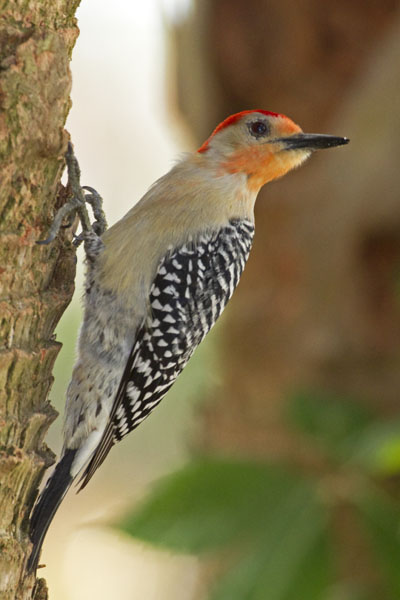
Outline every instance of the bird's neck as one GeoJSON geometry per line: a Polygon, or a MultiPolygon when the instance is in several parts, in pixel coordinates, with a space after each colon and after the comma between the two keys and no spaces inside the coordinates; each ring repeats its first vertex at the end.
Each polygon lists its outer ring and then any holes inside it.
{"type": "Polygon", "coordinates": [[[221,222],[234,218],[254,220],[254,207],[259,188],[249,185],[250,181],[247,173],[240,170],[234,171],[226,168],[222,159],[214,161],[206,160],[201,155],[199,161],[195,155],[194,160],[190,160],[182,166],[197,193],[204,207],[208,206],[213,213],[218,212],[221,216],[221,222]]]}

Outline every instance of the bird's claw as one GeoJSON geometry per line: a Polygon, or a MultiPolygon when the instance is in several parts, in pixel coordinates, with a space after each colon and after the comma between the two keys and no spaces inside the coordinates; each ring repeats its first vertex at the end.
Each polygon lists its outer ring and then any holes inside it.
{"type": "Polygon", "coordinates": [[[79,247],[84,240],[84,236],[83,231],[80,235],[73,234],[73,239],[72,243],[75,248],[79,247]]]}
{"type": "Polygon", "coordinates": [[[95,219],[94,223],[92,223],[92,228],[97,235],[101,236],[107,228],[106,216],[102,207],[103,199],[95,189],[89,186],[82,186],[83,191],[84,190],[91,193],[84,195],[86,201],[91,205],[95,219]]]}
{"type": "Polygon", "coordinates": [[[80,185],[80,169],[79,164],[74,154],[71,142],[68,142],[68,146],[66,154],[66,162],[68,174],[68,179],[67,188],[71,193],[71,197],[57,212],[49,231],[48,237],[44,240],[40,240],[36,242],[39,245],[47,245],[54,241],[59,232],[60,228],[66,228],[72,226],[77,213],[81,223],[82,229],[82,233],[74,237],[73,246],[78,247],[85,239],[85,234],[94,232],[97,236],[101,236],[107,227],[105,214],[102,208],[102,198],[94,188],[80,185]],[[91,205],[95,219],[94,223],[91,225],[86,206],[86,202],[91,205]],[[63,221],[68,217],[68,223],[63,226],[63,221]],[[89,194],[86,194],[84,190],[88,190],[89,194]]]}

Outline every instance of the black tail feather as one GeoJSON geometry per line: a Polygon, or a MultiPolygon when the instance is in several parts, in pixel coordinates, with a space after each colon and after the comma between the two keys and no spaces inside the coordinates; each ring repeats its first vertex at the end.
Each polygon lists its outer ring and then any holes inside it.
{"type": "Polygon", "coordinates": [[[27,568],[28,572],[35,571],[37,567],[43,542],[50,524],[60,504],[73,481],[70,471],[73,460],[77,450],[67,450],[60,462],[57,464],[53,474],[49,479],[34,508],[30,522],[30,537],[34,547],[28,560],[27,568]]]}

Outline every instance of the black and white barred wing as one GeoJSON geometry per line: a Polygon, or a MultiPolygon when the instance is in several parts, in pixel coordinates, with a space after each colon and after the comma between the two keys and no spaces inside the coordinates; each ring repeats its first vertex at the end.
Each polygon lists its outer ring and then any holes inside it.
{"type": "Polygon", "coordinates": [[[140,329],[125,370],[112,410],[109,423],[101,442],[84,474],[83,487],[103,460],[114,443],[120,440],[142,422],[162,399],[186,364],[196,348],[220,316],[238,283],[250,251],[254,230],[253,223],[245,220],[235,220],[217,232],[203,234],[199,239],[172,250],[161,262],[151,289],[149,299],[150,307],[148,316],[140,329]]]}

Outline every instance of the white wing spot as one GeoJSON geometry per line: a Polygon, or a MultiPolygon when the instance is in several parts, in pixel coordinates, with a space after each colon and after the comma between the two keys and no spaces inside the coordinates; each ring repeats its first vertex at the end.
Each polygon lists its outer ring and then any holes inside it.
{"type": "Polygon", "coordinates": [[[152,384],[154,380],[154,377],[151,375],[149,375],[146,380],[143,387],[145,388],[152,384]]]}
{"type": "Polygon", "coordinates": [[[175,328],[171,326],[167,331],[167,333],[171,333],[180,335],[178,334],[181,332],[175,328]]]}
{"type": "Polygon", "coordinates": [[[174,286],[170,285],[171,286],[167,286],[164,290],[163,289],[164,293],[175,296],[175,298],[178,294],[177,290],[174,286]]]}
{"type": "Polygon", "coordinates": [[[152,303],[152,307],[158,310],[164,310],[164,308],[161,304],[158,299],[155,299],[152,303]]]}
{"type": "Polygon", "coordinates": [[[127,387],[127,394],[131,401],[134,403],[137,401],[140,395],[140,390],[136,389],[132,383],[129,383],[127,387]]]}
{"type": "Polygon", "coordinates": [[[170,272],[165,275],[164,279],[170,281],[174,282],[179,283],[181,282],[180,278],[173,272],[170,272]]]}
{"type": "Polygon", "coordinates": [[[173,266],[177,269],[182,269],[182,264],[179,263],[178,260],[174,259],[172,261],[173,266]]]}
{"type": "Polygon", "coordinates": [[[176,320],[170,315],[165,315],[163,319],[164,322],[175,324],[176,320]]]}

